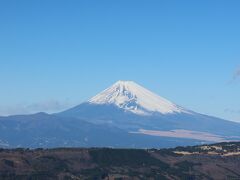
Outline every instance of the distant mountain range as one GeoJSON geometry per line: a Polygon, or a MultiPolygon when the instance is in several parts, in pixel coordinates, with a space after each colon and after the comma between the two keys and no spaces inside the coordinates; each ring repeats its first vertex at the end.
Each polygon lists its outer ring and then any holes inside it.
{"type": "Polygon", "coordinates": [[[183,145],[194,145],[203,143],[207,143],[227,141],[240,141],[240,123],[225,120],[197,113],[179,106],[159,96],[131,81],[118,81],[114,85],[87,101],[66,111],[54,114],[39,113],[31,115],[20,115],[16,116],[0,117],[0,146],[5,147],[28,147],[32,148],[43,147],[117,147],[140,148],[152,148],[171,147],[183,145]]]}

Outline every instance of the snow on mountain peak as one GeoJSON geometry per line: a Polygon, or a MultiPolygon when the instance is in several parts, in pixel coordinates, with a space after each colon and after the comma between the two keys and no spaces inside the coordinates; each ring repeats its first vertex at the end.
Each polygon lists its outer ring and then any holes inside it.
{"type": "Polygon", "coordinates": [[[88,102],[94,104],[113,104],[126,111],[129,111],[136,114],[143,115],[149,115],[153,113],[158,113],[165,114],[176,113],[187,112],[187,111],[171,102],[155,94],[132,81],[118,81],[113,85],[97,95],[89,100],[88,102]]]}

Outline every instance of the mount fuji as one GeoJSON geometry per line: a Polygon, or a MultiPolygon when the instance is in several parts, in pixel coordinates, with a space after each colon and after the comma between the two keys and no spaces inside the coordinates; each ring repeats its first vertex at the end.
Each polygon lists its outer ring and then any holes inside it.
{"type": "Polygon", "coordinates": [[[115,114],[113,113],[119,113],[118,115],[122,115],[135,116],[139,118],[145,117],[150,117],[160,115],[180,114],[181,113],[191,114],[192,112],[177,105],[159,96],[144,88],[132,81],[118,81],[113,85],[102,92],[93,97],[88,101],[68,110],[59,114],[64,115],[78,117],[83,117],[84,115],[89,116],[94,116],[97,112],[98,119],[101,117],[106,116],[110,119],[114,118],[115,114]],[[95,112],[88,113],[88,111],[93,111],[95,112]]]}
{"type": "Polygon", "coordinates": [[[112,104],[120,108],[133,113],[141,115],[151,115],[154,113],[158,113],[165,114],[174,113],[189,112],[182,108],[163,98],[159,96],[144,88],[132,81],[119,81],[109,88],[94,97],[88,101],[89,103],[102,105],[107,104],[112,104]]]}
{"type": "Polygon", "coordinates": [[[177,105],[166,99],[161,97],[132,81],[118,81],[113,85],[95,96],[88,101],[59,114],[61,116],[79,118],[94,124],[109,125],[107,126],[119,128],[128,132],[128,133],[141,134],[158,137],[172,137],[177,138],[192,139],[200,141],[218,141],[240,140],[240,124],[218,118],[197,113],[177,105]]]}
{"type": "Polygon", "coordinates": [[[20,115],[16,116],[0,117],[0,147],[28,147],[32,148],[45,147],[110,147],[133,148],[152,148],[171,147],[187,145],[194,145],[203,143],[207,143],[229,141],[240,141],[240,123],[225,120],[218,118],[205,115],[183,108],[166,99],[161,97],[132,81],[118,81],[113,85],[85,102],[68,110],[58,113],[53,114],[39,113],[31,115],[20,115]]]}

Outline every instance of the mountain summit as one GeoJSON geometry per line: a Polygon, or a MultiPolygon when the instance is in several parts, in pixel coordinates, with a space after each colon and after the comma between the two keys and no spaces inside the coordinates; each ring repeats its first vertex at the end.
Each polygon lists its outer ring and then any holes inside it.
{"type": "Polygon", "coordinates": [[[166,114],[175,113],[188,112],[188,111],[183,109],[182,107],[178,106],[171,102],[155,94],[134,82],[132,81],[118,81],[110,87],[105,90],[92,98],[88,101],[89,103],[101,105],[115,105],[120,108],[133,113],[140,115],[150,115],[153,113],[157,113],[166,114]]]}

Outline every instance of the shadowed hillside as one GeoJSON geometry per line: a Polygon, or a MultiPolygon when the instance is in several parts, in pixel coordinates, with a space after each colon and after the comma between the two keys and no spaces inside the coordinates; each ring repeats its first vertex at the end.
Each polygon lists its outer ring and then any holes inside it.
{"type": "Polygon", "coordinates": [[[155,149],[144,150],[132,149],[120,149],[98,148],[85,149],[73,148],[43,149],[37,149],[33,150],[27,149],[15,149],[9,150],[5,149],[1,149],[0,156],[0,179],[42,179],[46,180],[51,179],[114,179],[118,180],[123,179],[206,179],[236,179],[240,178],[240,143],[222,143],[218,144],[187,147],[179,147],[172,149],[163,149],[159,150],[155,149]]]}

